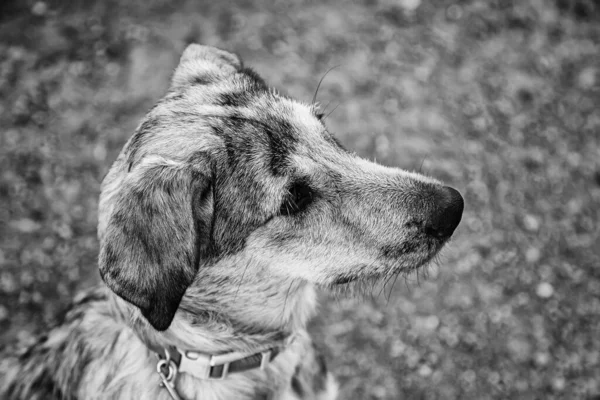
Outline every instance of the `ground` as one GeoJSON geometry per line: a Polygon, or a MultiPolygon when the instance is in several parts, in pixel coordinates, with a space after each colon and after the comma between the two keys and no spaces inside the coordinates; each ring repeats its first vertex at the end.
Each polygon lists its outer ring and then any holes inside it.
{"type": "Polygon", "coordinates": [[[257,0],[206,2],[188,0],[36,1],[3,1],[0,12],[0,345],[26,344],[59,314],[76,291],[98,281],[96,225],[99,183],[145,111],[164,93],[169,77],[185,44],[193,41],[234,50],[274,86],[299,99],[310,101],[320,78],[332,67],[318,91],[318,99],[328,110],[327,124],[345,146],[381,163],[422,171],[461,190],[466,203],[463,221],[454,238],[434,267],[357,299],[322,294],[321,314],[310,328],[328,350],[331,368],[342,383],[341,399],[599,399],[600,386],[600,3],[596,0],[462,0],[265,1],[257,0]]]}

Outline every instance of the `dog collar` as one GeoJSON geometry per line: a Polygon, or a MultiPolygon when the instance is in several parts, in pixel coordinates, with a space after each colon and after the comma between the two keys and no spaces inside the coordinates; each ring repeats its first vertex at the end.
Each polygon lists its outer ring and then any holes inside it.
{"type": "Polygon", "coordinates": [[[231,373],[246,371],[257,368],[265,370],[267,366],[288,345],[293,341],[293,334],[285,342],[254,353],[246,353],[237,351],[214,355],[189,350],[183,351],[174,347],[165,348],[157,350],[153,349],[159,358],[156,367],[157,372],[161,380],[160,386],[166,388],[172,400],[182,400],[177,391],[175,383],[178,372],[187,373],[201,379],[224,379],[231,373]]]}
{"type": "Polygon", "coordinates": [[[271,361],[273,361],[284,348],[284,342],[281,345],[265,348],[259,351],[250,353],[233,351],[233,352],[212,355],[192,350],[182,350],[174,347],[166,348],[156,352],[159,358],[159,362],[170,368],[175,367],[178,372],[187,373],[201,379],[224,379],[231,373],[242,372],[257,368],[264,370],[271,361]]]}
{"type": "Polygon", "coordinates": [[[180,371],[201,379],[225,379],[230,373],[241,372],[259,368],[263,370],[287,347],[296,339],[296,334],[291,334],[283,341],[255,352],[240,352],[236,351],[213,355],[193,350],[182,350],[175,347],[158,348],[153,346],[148,347],[156,353],[158,360],[156,369],[161,381],[160,386],[166,388],[173,400],[181,400],[175,386],[176,377],[180,371]]]}

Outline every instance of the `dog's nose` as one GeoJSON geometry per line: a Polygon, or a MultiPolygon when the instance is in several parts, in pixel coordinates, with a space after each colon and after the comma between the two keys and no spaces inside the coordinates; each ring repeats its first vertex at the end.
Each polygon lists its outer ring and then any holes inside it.
{"type": "Polygon", "coordinates": [[[440,190],[439,199],[434,212],[431,215],[425,222],[425,233],[439,238],[447,238],[451,236],[461,220],[464,207],[464,201],[460,193],[452,187],[445,186],[440,190]]]}

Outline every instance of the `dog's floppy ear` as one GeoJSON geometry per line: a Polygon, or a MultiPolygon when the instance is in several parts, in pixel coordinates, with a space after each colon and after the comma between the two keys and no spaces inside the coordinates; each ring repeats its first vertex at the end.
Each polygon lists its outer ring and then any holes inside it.
{"type": "Polygon", "coordinates": [[[138,307],[152,326],[158,330],[166,330],[171,323],[184,293],[195,277],[199,261],[208,246],[212,216],[212,187],[210,175],[189,164],[177,163],[161,159],[143,163],[126,175],[112,201],[112,206],[105,232],[101,239],[99,262],[101,276],[110,289],[124,299],[138,307]]]}
{"type": "Polygon", "coordinates": [[[240,70],[243,66],[241,61],[238,56],[232,53],[213,47],[194,44],[190,44],[184,51],[179,64],[175,71],[172,80],[172,87],[183,86],[190,84],[210,84],[225,76],[232,74],[240,70]]]}

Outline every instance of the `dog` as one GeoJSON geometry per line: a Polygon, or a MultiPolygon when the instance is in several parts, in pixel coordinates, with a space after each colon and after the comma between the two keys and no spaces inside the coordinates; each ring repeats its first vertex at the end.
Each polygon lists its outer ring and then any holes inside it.
{"type": "Polygon", "coordinates": [[[99,269],[104,285],[79,295],[60,323],[25,351],[2,354],[0,361],[0,399],[285,399],[336,399],[337,385],[321,354],[306,331],[307,322],[315,314],[315,287],[336,288],[358,282],[408,273],[427,264],[450,238],[461,220],[464,204],[459,192],[429,177],[368,161],[345,149],[327,130],[317,105],[298,102],[270,88],[258,74],[245,66],[234,53],[193,43],[186,48],[172,78],[169,92],[149,111],[104,178],[99,202],[99,269]]]}

